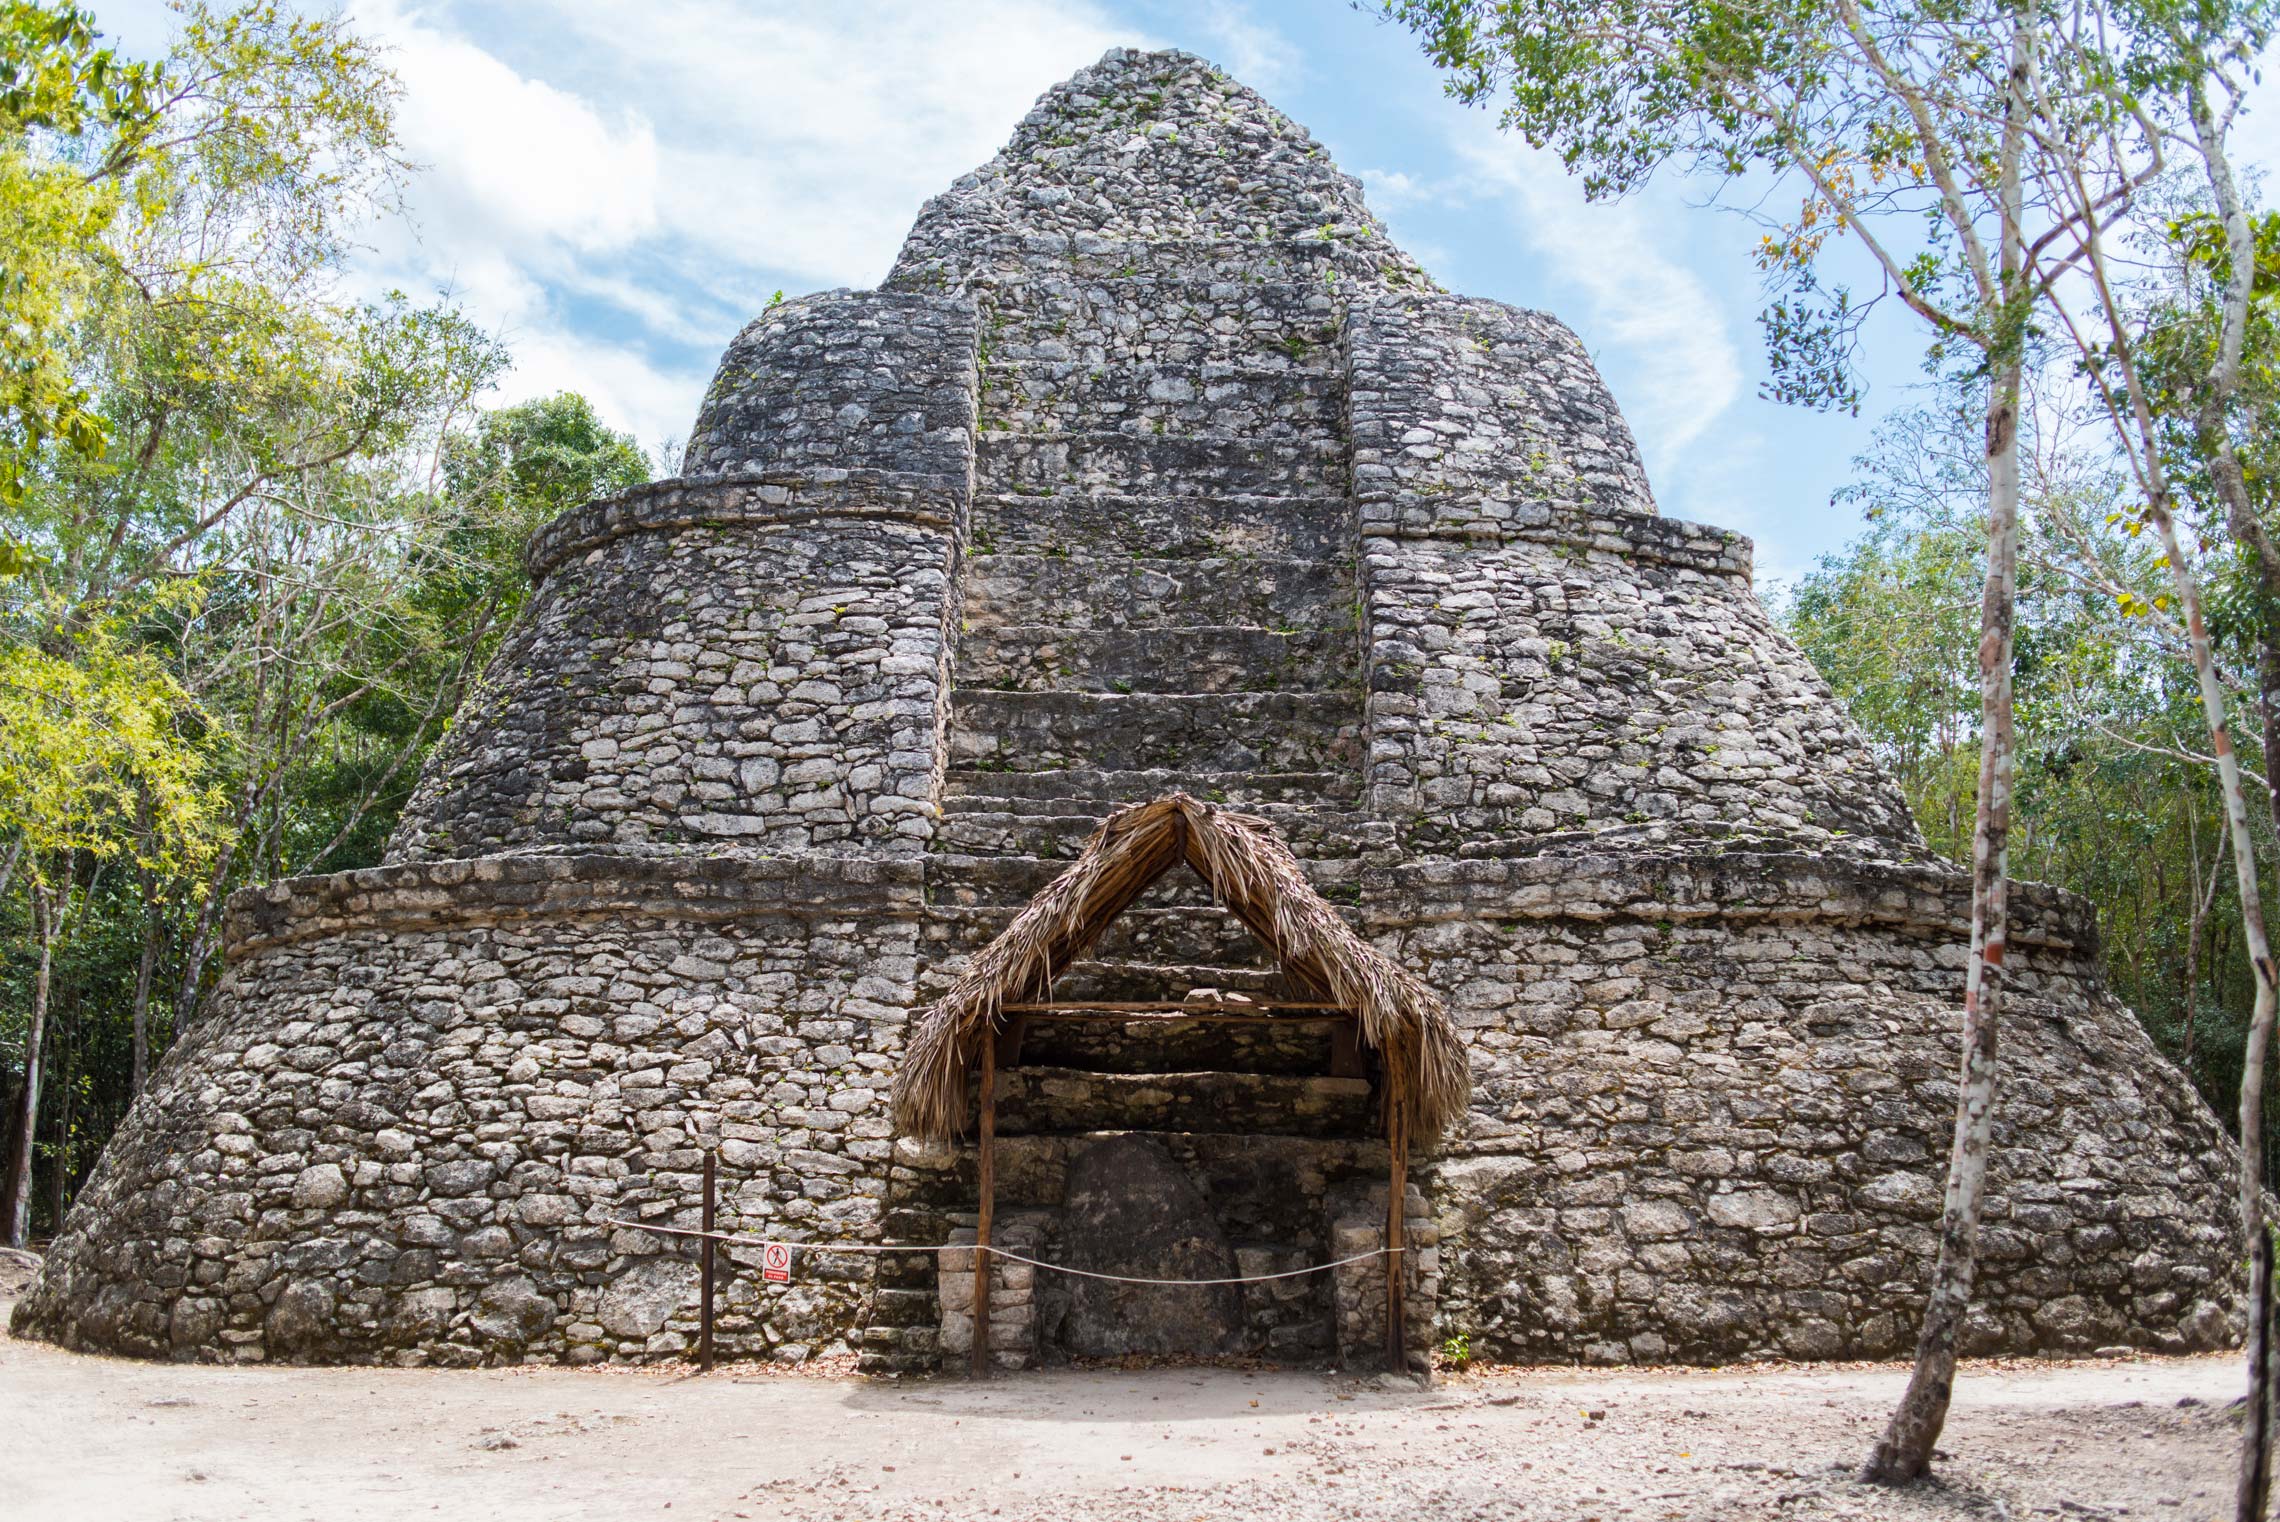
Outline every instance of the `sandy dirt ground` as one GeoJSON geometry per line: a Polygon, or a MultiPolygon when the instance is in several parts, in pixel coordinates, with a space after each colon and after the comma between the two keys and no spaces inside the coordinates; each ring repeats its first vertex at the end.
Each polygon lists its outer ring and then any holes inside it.
{"type": "Polygon", "coordinates": [[[415,1519],[581,1522],[585,1519],[1116,1519],[1127,1522],[1239,1519],[1543,1519],[1548,1522],[1720,1519],[2141,1518],[2206,1522],[2228,1515],[2240,1365],[2231,1357],[1968,1366],[1944,1441],[1940,1483],[1893,1493],[1851,1479],[1905,1375],[1898,1367],[1624,1371],[1506,1370],[1468,1373],[1421,1392],[1310,1372],[1188,1368],[1048,1373],[989,1381],[878,1381],[751,1369],[430,1371],[183,1366],[83,1356],[0,1337],[0,1516],[15,1522],[415,1519]]]}

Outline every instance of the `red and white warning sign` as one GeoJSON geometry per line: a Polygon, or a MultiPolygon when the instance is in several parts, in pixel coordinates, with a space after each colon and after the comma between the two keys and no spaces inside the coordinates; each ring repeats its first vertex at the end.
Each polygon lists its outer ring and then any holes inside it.
{"type": "Polygon", "coordinates": [[[762,1245],[762,1264],[763,1280],[773,1282],[788,1282],[791,1276],[792,1249],[788,1243],[768,1242],[762,1245]]]}

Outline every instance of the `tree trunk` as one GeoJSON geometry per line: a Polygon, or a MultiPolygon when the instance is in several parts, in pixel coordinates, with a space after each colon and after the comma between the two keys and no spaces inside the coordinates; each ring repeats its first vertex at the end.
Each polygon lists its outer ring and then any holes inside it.
{"type": "Polygon", "coordinates": [[[22,1084],[18,1077],[12,1078],[0,1097],[0,1142],[0,1237],[5,1235],[5,1223],[13,1218],[17,1154],[23,1143],[20,1133],[22,1084]]]}
{"type": "Polygon", "coordinates": [[[176,992],[173,1011],[173,1028],[178,1038],[191,1024],[199,1006],[204,972],[214,953],[217,940],[215,929],[216,912],[210,895],[209,902],[201,907],[185,951],[183,971],[176,992]]]}
{"type": "Polygon", "coordinates": [[[2018,525],[2017,413],[2020,368],[2014,359],[1995,377],[1986,423],[1990,473],[1989,570],[1983,594],[1980,652],[1983,733],[1974,842],[1972,945],[1966,976],[1959,1098],[1945,1193],[1940,1244],[1911,1380],[1867,1466],[1867,1478],[1887,1483],[1909,1482],[1925,1476],[1950,1403],[1960,1336],[1973,1285],[1993,1110],[1998,1028],[2006,946],[2008,833],[2013,763],[2011,681],[2018,525]]]}
{"type": "MultiPolygon", "coordinates": [[[[2111,352],[2127,386],[2147,503],[2146,514],[2157,532],[2186,625],[2189,654],[2217,768],[2241,911],[2242,930],[2254,977],[2254,1005],[2246,1043],[2240,1101],[2239,1212],[2249,1253],[2249,1381],[2237,1499],[2237,1516],[2245,1522],[2263,1522],[2270,1485],[2272,1394],[2270,1383],[2270,1243],[2263,1211],[2262,1084],[2280,987],[2267,933],[2245,787],[2233,739],[2223,683],[2216,669],[2198,580],[2175,527],[2157,427],[2135,368],[2127,333],[2116,325],[2111,352]]],[[[2104,294],[2103,268],[2094,256],[2093,266],[2104,294]]]]}
{"type": "Polygon", "coordinates": [[[164,921],[154,900],[153,874],[145,867],[138,871],[144,915],[144,930],[132,1003],[132,1054],[129,1098],[139,1098],[147,1080],[149,1061],[148,1014],[164,932],[164,921]]]}
{"type": "MultiPolygon", "coordinates": [[[[2236,1479],[2236,1521],[2263,1522],[2269,1507],[2275,1420],[2273,1326],[2273,1242],[2261,1209],[2266,1173],[2261,1127],[2263,1076],[2276,996],[2262,960],[2258,962],[2256,1002],[2243,1069],[2241,1099],[2241,1217],[2249,1238],[2249,1287],[2250,1321],[2245,1342],[2249,1395],[2243,1415],[2242,1447],[2236,1479]],[[2251,1128],[2252,1088],[2256,1123],[2251,1128]]],[[[2280,596],[2275,595],[2276,566],[2267,553],[2258,555],[2264,586],[2264,636],[2259,653],[2258,713],[2264,736],[2268,804],[2280,831],[2280,773],[2274,773],[2275,712],[2280,710],[2280,596]]],[[[2259,914],[2252,945],[2263,931],[2259,914]]],[[[2268,553],[2269,540],[2258,539],[2268,553]]],[[[2243,501],[2243,514],[2254,519],[2243,501]]]]}
{"type": "MultiPolygon", "coordinates": [[[[58,1109],[50,1184],[50,1231],[59,1230],[66,1208],[71,1160],[71,1143],[75,1070],[75,1062],[64,1060],[77,1054],[64,1052],[59,1038],[57,1085],[58,1109]]],[[[71,1021],[58,1026],[59,1032],[70,1028],[71,1021]]]]}
{"type": "Polygon", "coordinates": [[[2181,1064],[2190,1079],[2195,1070],[2197,1030],[2197,991],[2200,943],[2205,916],[2205,907],[2199,893],[2197,863],[2189,913],[2189,928],[2183,973],[2181,1064]]]}
{"type": "Polygon", "coordinates": [[[41,1055],[50,993],[55,926],[55,912],[46,887],[35,876],[29,887],[39,953],[26,1041],[25,1072],[19,1116],[20,1145],[13,1164],[4,1234],[6,1246],[21,1249],[28,1244],[33,1158],[40,1087],[41,1055]]]}
{"type": "MultiPolygon", "coordinates": [[[[2261,912],[2245,801],[2196,596],[2188,607],[2188,631],[2219,770],[2242,895],[2242,918],[2255,976],[2255,1002],[2245,1050],[2240,1097],[2239,1213],[2250,1251],[2247,1401],[2236,1493],[2236,1517],[2242,1522],[2263,1522],[2269,1501],[2274,1413],[2271,1348],[2271,1244],[2263,1209],[2264,1177],[2262,1098],[2280,973],[2274,968],[2261,912]]],[[[2280,585],[2280,558],[2256,516],[2230,432],[2255,274],[2255,238],[2229,159],[2224,123],[2207,95],[2205,67],[2190,86],[2188,103],[2207,181],[2225,231],[2228,263],[2222,299],[2219,341],[2203,394],[2196,428],[2233,535],[2250,548],[2259,568],[2269,621],[2280,585]]],[[[2163,511],[2165,541],[2175,582],[2190,584],[2163,511]]],[[[2133,383],[2133,404],[2149,454],[2153,447],[2148,410],[2133,383]]],[[[2273,675],[2261,672],[2268,752],[2272,741],[2270,698],[2273,675]]],[[[2271,799],[2276,820],[2280,820],[2280,792],[2271,799]]]]}
{"type": "Polygon", "coordinates": [[[147,788],[138,788],[138,826],[143,849],[134,866],[143,930],[131,1015],[132,1042],[129,1099],[139,1098],[147,1077],[149,1052],[148,1013],[163,934],[164,920],[156,900],[156,875],[150,864],[155,829],[152,802],[147,788]]]}
{"type": "Polygon", "coordinates": [[[1940,1244],[1909,1383],[1865,1469],[1865,1478],[1884,1483],[1909,1483],[1927,1475],[1952,1397],[1955,1364],[1974,1279],[1995,1093],[1997,1042],[2007,940],[2007,873],[2014,747],[2012,685],[2020,481],[2018,423],[2023,364],[2010,306],[2020,299],[2024,264],[2021,170],[2028,91],[2036,47],[2034,15],[2025,7],[2015,10],[2001,170],[2000,311],[1991,325],[1990,385],[1985,423],[1985,456],[1989,482],[1988,557],[1978,655],[1982,734],[1973,847],[1972,932],[1965,987],[1958,1103],[1944,1198],[1940,1244]]]}
{"type": "Polygon", "coordinates": [[[198,1007],[204,972],[218,945],[217,924],[226,899],[228,876],[236,854],[236,840],[225,838],[208,877],[184,951],[184,966],[174,999],[173,1028],[177,1037],[190,1026],[198,1007]]]}

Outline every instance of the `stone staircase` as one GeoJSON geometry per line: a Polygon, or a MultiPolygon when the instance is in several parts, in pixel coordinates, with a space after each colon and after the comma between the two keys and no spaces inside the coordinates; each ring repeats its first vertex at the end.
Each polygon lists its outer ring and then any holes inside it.
{"type": "MultiPolygon", "coordinates": [[[[1337,307],[1310,248],[1146,243],[1093,245],[1055,265],[1022,264],[980,290],[982,387],[975,490],[948,745],[936,904],[976,913],[1017,909],[1048,882],[1113,808],[1176,790],[1256,811],[1277,824],[1327,895],[1353,893],[1361,854],[1379,839],[1358,807],[1362,738],[1361,648],[1337,307]]],[[[1189,987],[1238,987],[1263,964],[1239,926],[1231,937],[1192,874],[1174,874],[1143,899],[1119,937],[1161,948],[1180,938],[1162,918],[1201,918],[1187,962],[1130,961],[1089,975],[1097,998],[1179,997],[1189,987]]]]}
{"type": "MultiPolygon", "coordinates": [[[[984,944],[1061,871],[1112,809],[1178,790],[1269,818],[1333,902],[1357,896],[1364,855],[1391,842],[1360,806],[1364,685],[1337,311],[1305,252],[1212,249],[1202,274],[1181,272],[1185,247],[1092,248],[1059,271],[1003,279],[983,290],[983,402],[929,928],[945,961],[984,944]]],[[[1183,1161],[1238,1261],[1316,1262],[1331,1246],[1330,1198],[1383,1170],[1372,1082],[1331,1023],[1237,1024],[1032,1020],[999,1078],[1000,1208],[1045,1243],[1062,1180],[1089,1144],[1138,1133],[1183,1161]]],[[[1158,881],[1054,989],[1064,1000],[1179,1000],[1201,988],[1265,999],[1305,997],[1189,871],[1158,881]]],[[[1259,1287],[1244,1315],[1254,1345],[1296,1357],[1331,1350],[1332,1286],[1327,1276],[1259,1287]]],[[[1015,1338],[1030,1335],[1029,1286],[1008,1284],[1015,1338]]]]}

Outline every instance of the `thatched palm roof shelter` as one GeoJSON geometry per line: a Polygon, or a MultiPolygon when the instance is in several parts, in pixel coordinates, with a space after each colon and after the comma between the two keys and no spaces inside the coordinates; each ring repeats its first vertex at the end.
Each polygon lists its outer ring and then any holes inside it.
{"type": "Polygon", "coordinates": [[[1266,821],[1175,793],[1114,812],[1089,839],[1077,860],[1037,896],[998,937],[974,957],[946,994],[920,1014],[892,1095],[897,1122],[908,1135],[944,1141],[964,1130],[968,1079],[984,1041],[994,1039],[1004,1006],[1047,999],[1054,979],[1157,879],[1183,861],[1205,879],[1215,897],[1273,951],[1286,975],[1352,1014],[1359,1043],[1381,1059],[1390,1130],[1431,1137],[1459,1116],[1469,1097],[1469,1064],[1447,1009],[1429,987],[1364,941],[1312,887],[1294,856],[1266,821]]]}

